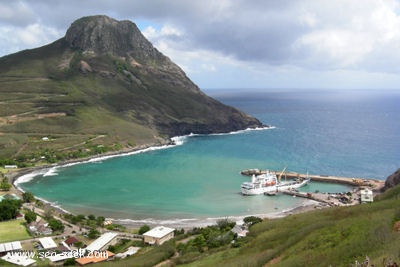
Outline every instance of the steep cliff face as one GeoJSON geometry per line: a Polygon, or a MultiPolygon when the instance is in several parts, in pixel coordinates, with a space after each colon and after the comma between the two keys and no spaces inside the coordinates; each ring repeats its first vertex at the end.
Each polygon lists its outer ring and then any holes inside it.
{"type": "Polygon", "coordinates": [[[397,170],[397,171],[392,174],[386,179],[384,188],[381,190],[386,191],[388,189],[389,189],[398,185],[399,183],[400,185],[400,169],[397,170]]]}
{"type": "Polygon", "coordinates": [[[135,24],[129,21],[118,21],[106,16],[93,16],[91,17],[84,17],[75,21],[66,32],[65,39],[72,48],[77,48],[87,52],[91,51],[97,54],[103,54],[110,53],[116,56],[125,57],[129,57],[135,59],[142,64],[152,61],[157,61],[161,64],[165,57],[156,49],[152,45],[141,33],[135,24]]]}
{"type": "MultiPolygon", "coordinates": [[[[161,53],[144,37],[133,22],[116,20],[105,16],[83,17],[73,22],[63,38],[43,47],[23,51],[0,58],[0,92],[5,100],[0,111],[0,132],[9,136],[8,151],[9,155],[22,154],[30,148],[34,152],[34,142],[29,138],[32,134],[40,136],[57,135],[60,142],[57,147],[69,144],[71,148],[75,148],[73,140],[86,140],[95,136],[101,136],[93,140],[101,144],[108,143],[126,146],[145,144],[165,139],[172,136],[193,133],[221,133],[262,126],[260,121],[232,107],[227,106],[204,94],[186,75],[182,69],[161,53]],[[23,149],[17,147],[20,141],[24,144],[23,149]]],[[[56,143],[47,143],[48,147],[56,143]]]]}

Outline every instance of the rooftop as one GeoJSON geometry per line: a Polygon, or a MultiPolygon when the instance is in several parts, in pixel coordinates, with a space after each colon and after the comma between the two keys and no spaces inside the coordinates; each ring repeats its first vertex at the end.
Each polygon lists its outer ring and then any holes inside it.
{"type": "Polygon", "coordinates": [[[97,251],[101,249],[106,245],[118,235],[117,233],[108,232],[103,234],[89,245],[86,248],[86,250],[93,251],[97,251]]]}
{"type": "Polygon", "coordinates": [[[84,257],[76,259],[76,262],[81,265],[85,265],[91,263],[96,263],[100,262],[105,261],[110,258],[112,258],[115,254],[109,251],[104,252],[106,253],[102,253],[86,257],[84,257]]]}
{"type": "Polygon", "coordinates": [[[21,266],[27,266],[31,265],[35,263],[35,260],[32,259],[26,256],[12,255],[9,253],[2,257],[2,259],[13,264],[21,266]]]}
{"type": "Polygon", "coordinates": [[[174,231],[175,229],[162,226],[158,226],[143,234],[144,236],[148,236],[156,238],[161,238],[170,233],[174,231]]]}
{"type": "Polygon", "coordinates": [[[45,238],[40,238],[39,241],[44,249],[49,249],[58,247],[57,246],[57,245],[53,240],[51,237],[43,237],[45,238]]]}
{"type": "Polygon", "coordinates": [[[73,237],[69,237],[67,240],[66,238],[65,242],[68,246],[69,245],[79,242],[79,241],[75,236],[71,236],[73,237]]]}
{"type": "Polygon", "coordinates": [[[15,242],[1,243],[0,246],[0,253],[11,251],[20,250],[22,249],[21,243],[18,241],[13,241],[15,242]]]}

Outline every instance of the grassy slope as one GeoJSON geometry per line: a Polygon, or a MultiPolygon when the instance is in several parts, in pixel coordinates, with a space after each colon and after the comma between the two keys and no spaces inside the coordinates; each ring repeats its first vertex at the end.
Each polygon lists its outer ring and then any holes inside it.
{"type": "MultiPolygon", "coordinates": [[[[112,147],[118,144],[118,148],[138,145],[153,143],[158,140],[153,137],[158,135],[156,131],[143,126],[141,122],[134,117],[117,110],[111,106],[119,106],[120,99],[127,99],[126,87],[122,86],[120,80],[107,78],[91,74],[84,75],[80,73],[75,65],[81,56],[77,53],[66,48],[64,42],[58,41],[56,43],[37,49],[23,52],[6,57],[0,59],[0,158],[14,158],[22,154],[30,155],[35,152],[50,149],[61,151],[64,147],[73,150],[85,149],[81,144],[98,136],[102,136],[95,143],[112,147]],[[42,137],[51,135],[56,138],[52,142],[44,143],[39,141],[42,137]],[[59,113],[53,117],[38,118],[39,114],[50,114],[59,113]],[[110,94],[111,90],[115,96],[120,96],[114,100],[110,94]],[[63,55],[59,55],[60,49],[65,51],[63,55]],[[58,67],[66,62],[66,66],[58,67]]],[[[109,59],[107,66],[114,67],[113,62],[109,59]]]]}
{"type": "Polygon", "coordinates": [[[9,220],[11,221],[0,222],[0,243],[3,243],[18,240],[22,240],[30,238],[30,236],[27,231],[26,227],[23,225],[24,221],[25,220],[9,220]]]}
{"type": "Polygon", "coordinates": [[[95,137],[101,136],[101,142],[92,144],[106,146],[105,151],[118,150],[135,146],[163,142],[170,136],[197,133],[210,133],[231,131],[261,125],[259,121],[204,95],[186,76],[181,70],[167,59],[162,57],[158,59],[132,64],[131,59],[118,57],[108,54],[96,54],[72,49],[63,38],[42,48],[23,51],[0,58],[0,162],[14,160],[11,164],[28,165],[35,163],[38,154],[41,158],[46,149],[51,150],[47,162],[52,163],[58,159],[66,159],[80,157],[95,150],[82,145],[89,140],[93,143],[95,137]],[[43,145],[37,142],[42,136],[57,136],[57,141],[43,145]],[[62,144],[72,151],[61,150],[62,144]]]}
{"type": "MultiPolygon", "coordinates": [[[[356,261],[363,262],[367,255],[376,266],[382,266],[390,259],[400,263],[400,233],[393,230],[394,222],[400,220],[400,186],[388,191],[373,203],[347,207],[340,207],[314,211],[302,214],[293,215],[281,219],[267,220],[252,227],[250,233],[242,247],[212,250],[201,254],[195,253],[196,260],[192,263],[178,266],[198,267],[213,266],[282,266],[286,267],[295,266],[352,266],[356,261]]],[[[98,264],[98,266],[152,266],[169,258],[173,255],[174,243],[170,242],[158,247],[148,248],[140,253],[122,260],[98,264]]],[[[179,259],[172,259],[161,266],[176,266],[179,259]]],[[[184,260],[189,260],[186,255],[184,260]]]]}
{"type": "Polygon", "coordinates": [[[214,254],[184,266],[315,266],[348,266],[357,260],[362,263],[368,255],[372,262],[380,266],[385,259],[392,259],[399,262],[400,233],[394,232],[392,228],[395,220],[400,220],[400,186],[383,195],[382,201],[350,207],[341,207],[290,216],[286,218],[275,220],[271,220],[255,225],[252,229],[246,245],[239,249],[233,249],[214,254]]]}

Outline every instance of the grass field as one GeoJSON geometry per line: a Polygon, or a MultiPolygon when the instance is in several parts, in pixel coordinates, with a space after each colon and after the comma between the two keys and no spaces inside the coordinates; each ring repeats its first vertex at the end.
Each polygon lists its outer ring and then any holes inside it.
{"type": "Polygon", "coordinates": [[[24,225],[23,226],[23,221],[19,220],[9,220],[11,221],[0,222],[0,243],[22,240],[30,238],[30,236],[27,231],[24,225]]]}

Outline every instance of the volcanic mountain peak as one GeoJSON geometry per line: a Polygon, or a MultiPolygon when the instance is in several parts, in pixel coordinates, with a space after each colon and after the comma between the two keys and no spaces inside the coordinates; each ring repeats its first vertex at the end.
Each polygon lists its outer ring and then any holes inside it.
{"type": "Polygon", "coordinates": [[[156,59],[162,59],[163,57],[161,53],[155,49],[151,43],[145,38],[137,27],[133,22],[127,20],[119,21],[103,15],[84,17],[74,21],[68,30],[67,30],[65,38],[71,47],[76,49],[77,48],[89,52],[93,52],[97,54],[111,54],[116,56],[132,58],[141,63],[156,59]]]}

